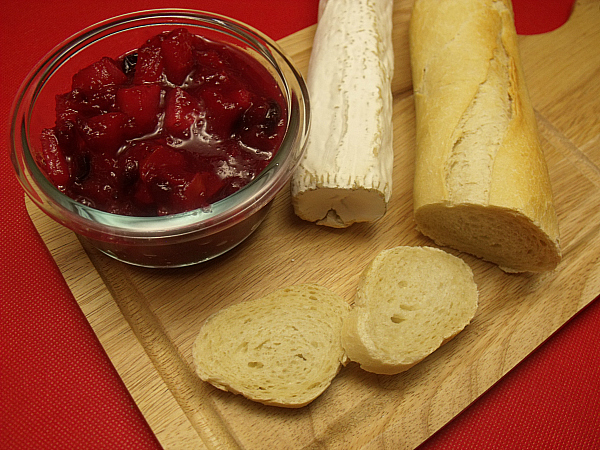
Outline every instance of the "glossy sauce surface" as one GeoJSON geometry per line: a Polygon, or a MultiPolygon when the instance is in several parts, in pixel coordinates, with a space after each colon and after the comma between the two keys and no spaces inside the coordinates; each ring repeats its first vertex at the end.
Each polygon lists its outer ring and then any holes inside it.
{"type": "Polygon", "coordinates": [[[59,190],[79,202],[98,209],[117,214],[141,216],[167,215],[207,206],[235,192],[255,178],[268,164],[280,146],[286,127],[287,113],[282,93],[270,73],[250,56],[238,49],[194,35],[181,28],[152,37],[138,49],[116,59],[105,57],[76,73],[72,79],[72,91],[56,96],[56,121],[54,127],[45,129],[41,136],[42,150],[37,161],[47,177],[59,190]]]}

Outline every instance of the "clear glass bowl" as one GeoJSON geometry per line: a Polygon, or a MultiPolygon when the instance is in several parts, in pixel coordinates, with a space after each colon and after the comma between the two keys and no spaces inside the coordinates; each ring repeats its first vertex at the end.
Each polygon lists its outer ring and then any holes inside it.
{"type": "Polygon", "coordinates": [[[207,261],[228,251],[246,239],[262,222],[274,197],[288,182],[304,151],[309,127],[309,100],[304,81],[289,59],[270,38],[240,22],[211,13],[177,9],[162,9],[137,12],[116,17],[83,30],[55,48],[31,71],[18,92],[11,114],[11,158],[19,180],[28,195],[48,216],[83,237],[102,252],[124,262],[147,267],[180,267],[207,261]],[[287,129],[280,148],[266,169],[242,189],[206,208],[161,217],[131,217],[104,212],[81,204],[63,194],[48,181],[36,163],[36,155],[40,150],[41,129],[53,126],[55,117],[55,95],[70,91],[71,75],[105,56],[118,57],[137,48],[148,39],[157,34],[184,26],[192,33],[235,46],[250,54],[269,71],[277,82],[287,103],[287,129]]]}

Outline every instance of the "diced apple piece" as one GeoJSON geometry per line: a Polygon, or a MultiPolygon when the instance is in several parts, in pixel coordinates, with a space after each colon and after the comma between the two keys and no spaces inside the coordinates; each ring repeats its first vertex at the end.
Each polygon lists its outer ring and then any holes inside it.
{"type": "Polygon", "coordinates": [[[161,89],[159,85],[153,84],[145,84],[121,89],[117,92],[116,101],[118,108],[132,119],[131,130],[132,137],[139,137],[145,134],[150,133],[156,128],[158,121],[160,110],[161,89]]]}
{"type": "Polygon", "coordinates": [[[176,29],[168,34],[161,43],[161,47],[164,63],[164,69],[168,80],[175,85],[182,85],[185,80],[192,70],[194,66],[192,36],[186,29],[176,29]]]}
{"type": "Polygon", "coordinates": [[[119,112],[113,112],[91,117],[86,120],[79,120],[79,131],[88,147],[93,150],[106,154],[115,154],[124,141],[125,129],[129,119],[125,113],[119,112]]]}
{"type": "Polygon", "coordinates": [[[138,52],[134,80],[134,84],[153,83],[159,82],[163,76],[164,70],[164,63],[161,50],[161,42],[163,37],[160,35],[151,39],[143,45],[140,48],[138,52]]]}
{"type": "Polygon", "coordinates": [[[74,75],[72,81],[72,90],[80,90],[87,93],[101,90],[108,85],[116,85],[124,83],[127,79],[127,77],[116,62],[112,58],[104,57],[102,59],[81,70],[74,75]]]}
{"type": "Polygon", "coordinates": [[[164,129],[171,135],[176,137],[185,138],[190,137],[190,128],[203,116],[202,109],[197,99],[182,89],[180,88],[175,88],[167,92],[165,102],[165,106],[164,129]]]}
{"type": "Polygon", "coordinates": [[[52,129],[43,129],[41,136],[42,152],[40,162],[42,168],[56,187],[66,186],[70,178],[67,161],[65,156],[58,143],[58,141],[52,129]]]}

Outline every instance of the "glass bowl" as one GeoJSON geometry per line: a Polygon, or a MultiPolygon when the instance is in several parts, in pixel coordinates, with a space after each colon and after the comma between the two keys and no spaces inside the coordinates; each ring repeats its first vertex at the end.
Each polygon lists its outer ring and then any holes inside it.
{"type": "Polygon", "coordinates": [[[289,59],[270,38],[246,25],[232,19],[206,12],[177,9],[162,9],[137,12],[115,17],[83,30],[56,47],[31,71],[19,90],[11,112],[11,158],[19,180],[28,195],[49,217],[78,234],[104,253],[123,262],[146,267],[179,267],[203,262],[219,256],[241,243],[261,224],[275,196],[288,182],[304,151],[309,127],[309,100],[304,81],[289,59]],[[53,126],[55,117],[55,95],[70,91],[72,74],[105,56],[116,58],[137,48],[148,39],[160,33],[181,27],[188,29],[191,33],[234,46],[250,55],[269,71],[278,84],[287,107],[287,125],[281,146],[269,164],[255,179],[238,191],[204,208],[171,215],[151,217],[136,217],[109,213],[81,204],[60,192],[45,176],[36,163],[36,156],[41,150],[40,136],[42,129],[53,126]]]}

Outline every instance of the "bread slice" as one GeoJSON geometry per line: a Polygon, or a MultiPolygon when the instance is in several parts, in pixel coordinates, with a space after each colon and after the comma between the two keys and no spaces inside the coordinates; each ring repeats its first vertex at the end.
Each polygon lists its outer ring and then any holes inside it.
{"type": "Polygon", "coordinates": [[[381,251],[361,274],[355,300],[355,306],[344,323],[342,330],[342,344],[350,360],[357,362],[364,370],[380,374],[396,374],[404,371],[415,365],[452,338],[468,325],[476,312],[478,301],[478,291],[471,269],[463,260],[437,248],[427,247],[401,247],[381,251]]]}
{"type": "Polygon", "coordinates": [[[415,0],[410,26],[410,50],[416,117],[416,134],[417,144],[413,198],[415,220],[419,230],[438,244],[455,248],[495,263],[508,272],[541,272],[554,269],[561,260],[558,225],[546,161],[540,144],[534,112],[527,90],[519,54],[510,0],[415,0]]]}
{"type": "Polygon", "coordinates": [[[201,379],[220,389],[242,395],[247,398],[264,404],[295,408],[304,406],[321,394],[329,385],[347,359],[340,340],[342,323],[350,309],[348,303],[339,296],[324,287],[312,284],[304,284],[277,290],[261,298],[233,305],[214,314],[204,323],[193,346],[193,356],[197,373],[201,379]]]}

